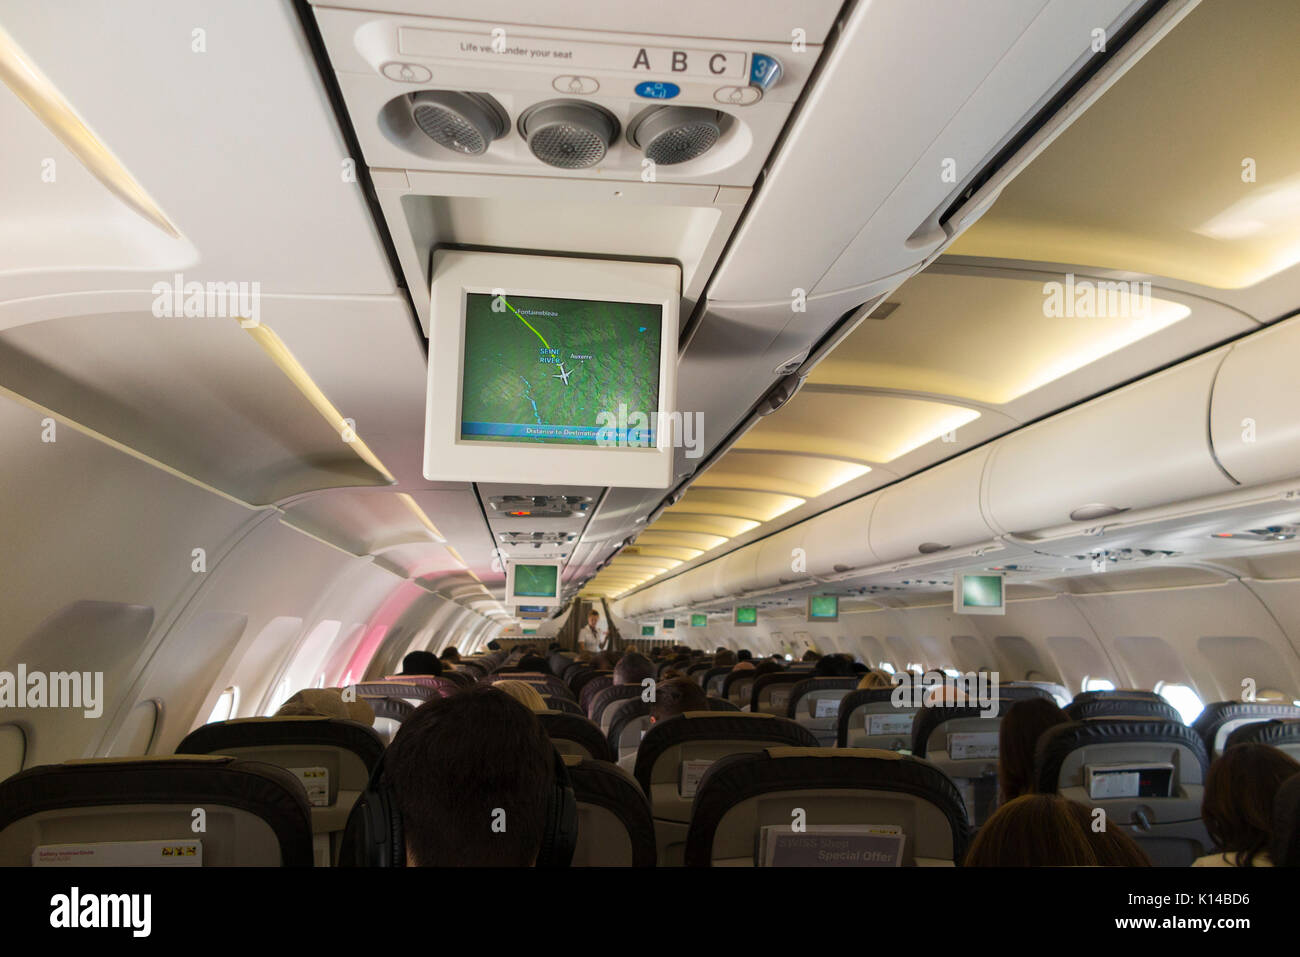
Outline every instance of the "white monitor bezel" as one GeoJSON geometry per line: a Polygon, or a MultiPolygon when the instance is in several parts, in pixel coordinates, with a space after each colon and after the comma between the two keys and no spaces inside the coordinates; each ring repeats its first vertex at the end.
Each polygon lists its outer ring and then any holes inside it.
{"type": "Polygon", "coordinates": [[[820,595],[809,595],[807,599],[806,612],[806,621],[809,623],[831,623],[838,622],[839,617],[838,608],[839,595],[828,595],[822,594],[820,595]],[[832,598],[836,600],[836,614],[831,617],[815,617],[812,612],[812,605],[814,598],[832,598]]]}
{"type": "Polygon", "coordinates": [[[953,609],[954,613],[966,615],[1005,615],[1007,598],[1006,589],[1006,575],[998,572],[972,572],[954,574],[953,593],[953,609]],[[995,577],[1001,579],[1001,603],[997,606],[984,607],[980,606],[965,606],[962,600],[964,589],[964,580],[968,577],[995,577]]]}
{"type": "Polygon", "coordinates": [[[733,606],[733,627],[756,627],[758,623],[758,605],[752,606],[733,606]],[[755,614],[755,620],[752,622],[743,622],[739,621],[739,611],[741,607],[746,608],[754,608],[755,614]]]}
{"type": "Polygon", "coordinates": [[[525,605],[553,608],[563,605],[563,577],[564,561],[560,559],[508,559],[506,565],[506,575],[504,603],[513,608],[525,605]],[[552,566],[556,567],[556,594],[553,598],[533,596],[518,596],[514,595],[515,571],[519,565],[552,566]]]}
{"type": "Polygon", "coordinates": [[[430,334],[423,474],[430,481],[471,481],[668,489],[673,481],[674,438],[671,413],[675,410],[681,270],[672,264],[535,256],[444,249],[434,251],[432,263],[430,334]],[[466,294],[491,294],[499,289],[515,295],[596,301],[649,303],[661,306],[659,403],[655,445],[650,448],[609,448],[516,442],[467,441],[460,438],[466,294]]]}

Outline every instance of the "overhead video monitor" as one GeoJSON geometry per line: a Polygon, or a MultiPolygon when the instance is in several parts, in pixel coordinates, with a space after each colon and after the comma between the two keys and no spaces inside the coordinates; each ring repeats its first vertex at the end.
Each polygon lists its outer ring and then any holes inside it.
{"type": "Polygon", "coordinates": [[[692,613],[690,621],[692,627],[707,627],[708,621],[707,614],[692,613]]]}
{"type": "Polygon", "coordinates": [[[676,626],[676,622],[674,618],[664,618],[662,621],[662,627],[664,631],[668,631],[675,630],[676,626]]]}
{"type": "Polygon", "coordinates": [[[810,596],[808,602],[807,620],[811,622],[818,621],[838,621],[838,596],[810,596]]]}
{"type": "Polygon", "coordinates": [[[671,486],[674,443],[680,442],[680,416],[674,414],[681,270],[676,265],[438,250],[433,254],[424,476],[431,480],[664,488],[671,486]]]}
{"type": "Polygon", "coordinates": [[[757,607],[753,606],[737,606],[734,611],[734,624],[738,626],[755,626],[757,623],[757,607]]]}
{"type": "Polygon", "coordinates": [[[959,574],[954,577],[953,611],[957,613],[972,615],[1005,615],[1004,577],[1000,574],[992,573],[980,573],[978,574],[959,574]]]}
{"type": "Polygon", "coordinates": [[[530,609],[529,615],[559,606],[562,602],[561,595],[561,560],[538,560],[534,561],[509,561],[506,567],[506,603],[516,607],[522,612],[525,607],[530,609]]]}
{"type": "Polygon", "coordinates": [[[641,637],[655,637],[655,626],[651,625],[641,625],[641,637]]]}

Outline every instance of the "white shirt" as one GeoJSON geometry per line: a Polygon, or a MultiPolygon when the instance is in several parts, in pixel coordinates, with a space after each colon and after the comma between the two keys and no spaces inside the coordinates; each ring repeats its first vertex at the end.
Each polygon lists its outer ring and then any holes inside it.
{"type": "Polygon", "coordinates": [[[579,644],[582,649],[597,652],[603,649],[605,635],[601,630],[598,623],[594,627],[590,625],[584,626],[581,631],[579,637],[579,644]]]}

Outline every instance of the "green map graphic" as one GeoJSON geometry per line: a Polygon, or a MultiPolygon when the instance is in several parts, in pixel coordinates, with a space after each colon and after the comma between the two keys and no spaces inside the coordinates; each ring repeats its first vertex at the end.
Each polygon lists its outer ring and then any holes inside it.
{"type": "Polygon", "coordinates": [[[596,445],[653,445],[652,429],[658,409],[661,332],[661,305],[629,303],[469,293],[466,305],[460,438],[468,440],[596,445]]]}
{"type": "Polygon", "coordinates": [[[558,567],[553,565],[539,565],[517,564],[514,568],[514,595],[526,597],[554,597],[557,593],[558,567]]]}

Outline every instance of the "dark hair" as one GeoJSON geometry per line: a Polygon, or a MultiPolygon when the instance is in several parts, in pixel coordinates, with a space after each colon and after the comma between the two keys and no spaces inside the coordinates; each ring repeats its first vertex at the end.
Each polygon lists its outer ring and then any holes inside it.
{"type": "Polygon", "coordinates": [[[736,652],[737,660],[751,660],[753,656],[751,651],[748,649],[741,649],[736,652]]]}
{"type": "Polygon", "coordinates": [[[441,652],[440,657],[445,660],[456,662],[460,662],[460,655],[457,646],[449,646],[441,652]]]}
{"type": "Polygon", "coordinates": [[[756,676],[766,674],[779,672],[784,670],[780,664],[773,660],[769,659],[762,659],[755,664],[753,671],[756,676]]]}
{"type": "Polygon", "coordinates": [[[548,660],[536,654],[527,654],[519,660],[516,667],[519,671],[526,672],[539,672],[545,674],[552,674],[548,660]]]}
{"type": "Polygon", "coordinates": [[[1271,836],[1274,799],[1281,784],[1300,770],[1300,763],[1281,750],[1261,743],[1244,743],[1228,747],[1212,762],[1205,783],[1201,815],[1210,838],[1221,852],[1235,855],[1231,862],[1237,866],[1253,866],[1256,856],[1267,851],[1271,836]]]}
{"type": "Polygon", "coordinates": [[[591,616],[600,617],[600,613],[593,607],[588,611],[588,615],[589,619],[591,616]]]}
{"type": "Polygon", "coordinates": [[[810,648],[811,649],[806,650],[801,659],[802,662],[814,662],[819,660],[822,656],[817,652],[810,648]]]}
{"type": "Polygon", "coordinates": [[[619,659],[614,668],[614,685],[640,684],[645,678],[654,678],[656,668],[649,659],[637,652],[630,652],[619,659]]]}
{"type": "Polygon", "coordinates": [[[482,685],[449,697],[427,701],[402,724],[388,750],[384,768],[402,818],[408,856],[420,866],[532,866],[542,844],[548,800],[555,779],[554,748],[534,714],[509,694],[482,685]]]}
{"type": "Polygon", "coordinates": [[[983,867],[1014,866],[1024,867],[1047,866],[1150,866],[1150,861],[1132,839],[1118,826],[1107,827],[1105,819],[1101,818],[1103,830],[1094,830],[1092,812],[1086,807],[1054,794],[1025,794],[1003,805],[980,828],[966,855],[965,866],[983,867]]]}
{"type": "Polygon", "coordinates": [[[726,649],[721,649],[714,654],[714,667],[727,667],[734,666],[737,662],[737,658],[734,652],[726,649]]]}
{"type": "Polygon", "coordinates": [[[999,730],[999,802],[1005,803],[1035,790],[1033,777],[1036,744],[1043,733],[1051,728],[1070,721],[1063,710],[1051,698],[1032,698],[1015,702],[1002,717],[999,730]]]}
{"type": "Polygon", "coordinates": [[[428,651],[415,651],[408,653],[402,660],[402,675],[424,675],[441,676],[443,672],[443,665],[436,655],[428,651]]]}
{"type": "Polygon", "coordinates": [[[852,660],[847,656],[840,654],[828,654],[818,660],[812,672],[814,677],[845,677],[853,675],[852,660]]]}
{"type": "Polygon", "coordinates": [[[703,688],[687,677],[675,677],[662,681],[656,686],[655,699],[651,708],[651,714],[655,723],[690,711],[708,711],[709,707],[707,696],[703,688]]]}
{"type": "Polygon", "coordinates": [[[608,670],[612,671],[617,661],[617,655],[610,651],[602,651],[593,656],[590,663],[594,669],[601,670],[608,670]]]}
{"type": "Polygon", "coordinates": [[[496,651],[500,650],[500,644],[495,640],[491,640],[487,643],[487,647],[489,650],[496,651]]]}

